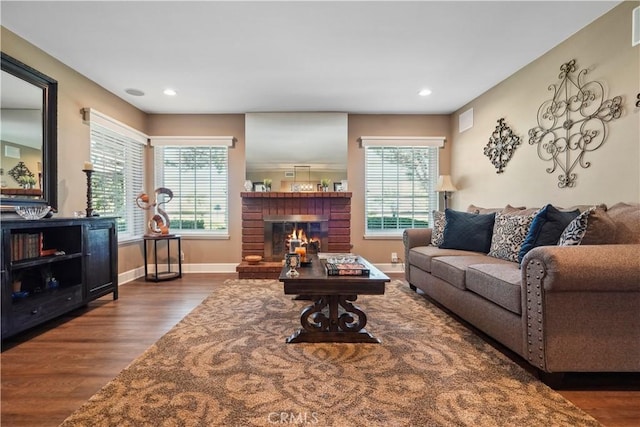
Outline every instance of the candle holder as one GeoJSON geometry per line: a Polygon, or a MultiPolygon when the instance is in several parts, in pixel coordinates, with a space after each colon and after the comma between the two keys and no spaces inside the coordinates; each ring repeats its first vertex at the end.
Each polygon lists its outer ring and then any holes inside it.
{"type": "Polygon", "coordinates": [[[299,273],[296,268],[300,267],[300,255],[295,253],[289,253],[285,255],[285,266],[289,269],[286,274],[287,277],[295,277],[299,275],[299,273]]]}
{"type": "Polygon", "coordinates": [[[87,189],[86,196],[87,200],[86,217],[92,217],[93,215],[92,200],[92,176],[93,170],[87,169],[83,169],[83,171],[86,175],[87,179],[87,189]]]}

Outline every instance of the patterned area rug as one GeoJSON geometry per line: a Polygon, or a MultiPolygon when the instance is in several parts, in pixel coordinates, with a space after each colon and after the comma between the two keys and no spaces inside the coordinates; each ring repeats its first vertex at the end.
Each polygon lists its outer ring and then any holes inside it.
{"type": "Polygon", "coordinates": [[[273,280],[227,280],[178,324],[64,422],[62,426],[244,426],[303,425],[338,426],[596,426],[597,422],[403,284],[399,281],[390,282],[384,296],[360,296],[356,302],[368,316],[367,330],[382,340],[382,344],[286,344],[285,339],[299,327],[299,312],[310,302],[295,300],[283,294],[282,284],[273,280]]]}

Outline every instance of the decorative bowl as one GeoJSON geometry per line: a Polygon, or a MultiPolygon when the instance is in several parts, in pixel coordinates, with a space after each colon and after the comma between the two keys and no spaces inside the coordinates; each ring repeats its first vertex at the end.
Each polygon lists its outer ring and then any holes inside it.
{"type": "Polygon", "coordinates": [[[40,219],[44,217],[48,214],[51,209],[51,206],[16,206],[15,209],[16,213],[23,218],[29,220],[35,220],[40,219]]]}
{"type": "Polygon", "coordinates": [[[254,265],[260,263],[262,260],[262,256],[258,255],[249,255],[244,257],[245,261],[251,265],[254,265]]]}

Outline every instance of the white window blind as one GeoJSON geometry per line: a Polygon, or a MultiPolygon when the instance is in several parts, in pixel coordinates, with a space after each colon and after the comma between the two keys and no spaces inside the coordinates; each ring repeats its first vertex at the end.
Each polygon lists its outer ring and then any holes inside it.
{"type": "Polygon", "coordinates": [[[142,236],[145,230],[144,217],[144,211],[136,206],[134,201],[137,195],[144,187],[144,170],[143,155],[144,145],[139,141],[122,132],[118,132],[118,127],[109,128],[90,120],[91,146],[91,161],[95,167],[92,176],[92,199],[93,209],[102,216],[117,216],[118,240],[126,240],[142,236]]]}
{"type": "Polygon", "coordinates": [[[438,174],[438,146],[384,146],[372,145],[365,147],[365,172],[366,192],[365,199],[366,221],[366,236],[383,235],[401,235],[404,228],[428,228],[432,210],[437,209],[437,194],[435,190],[438,174]]]}
{"type": "Polygon", "coordinates": [[[214,234],[228,235],[228,146],[178,145],[154,145],[155,157],[155,181],[157,187],[165,187],[171,189],[174,195],[173,200],[162,207],[170,217],[170,229],[179,230],[183,233],[214,234]]]}

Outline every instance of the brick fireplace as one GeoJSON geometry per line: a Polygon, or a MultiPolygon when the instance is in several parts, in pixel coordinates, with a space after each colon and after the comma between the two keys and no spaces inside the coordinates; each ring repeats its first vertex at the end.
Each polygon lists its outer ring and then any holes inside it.
{"type": "MultiPolygon", "coordinates": [[[[301,218],[319,218],[326,219],[326,247],[321,248],[321,252],[351,252],[350,232],[351,200],[352,193],[348,192],[242,192],[242,257],[249,255],[260,255],[265,257],[265,218],[269,221],[274,218],[281,218],[289,216],[301,218]]],[[[277,278],[273,271],[279,272],[281,267],[279,262],[273,264],[270,272],[263,271],[270,263],[266,262],[256,266],[248,266],[241,264],[237,269],[240,278],[277,278]],[[248,267],[254,267],[253,271],[248,267]]]]}

